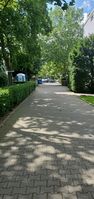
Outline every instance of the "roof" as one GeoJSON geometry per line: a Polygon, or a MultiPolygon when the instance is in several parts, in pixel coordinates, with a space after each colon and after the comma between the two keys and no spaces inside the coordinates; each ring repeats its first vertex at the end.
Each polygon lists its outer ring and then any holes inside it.
{"type": "Polygon", "coordinates": [[[26,75],[22,73],[18,73],[17,76],[24,76],[26,75]]]}

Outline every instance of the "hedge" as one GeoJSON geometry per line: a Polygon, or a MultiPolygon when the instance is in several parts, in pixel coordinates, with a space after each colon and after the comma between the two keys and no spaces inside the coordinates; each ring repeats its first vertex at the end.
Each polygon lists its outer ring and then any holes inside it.
{"type": "Polygon", "coordinates": [[[1,88],[0,91],[0,116],[4,116],[6,113],[10,111],[17,105],[21,102],[34,90],[36,86],[35,82],[30,82],[32,81],[25,83],[21,84],[17,84],[12,86],[10,86],[6,88],[1,88]]]}

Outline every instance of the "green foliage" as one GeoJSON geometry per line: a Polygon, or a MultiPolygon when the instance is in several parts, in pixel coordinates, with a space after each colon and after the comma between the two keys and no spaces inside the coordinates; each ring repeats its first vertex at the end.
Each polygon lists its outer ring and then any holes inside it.
{"type": "Polygon", "coordinates": [[[94,105],[94,96],[80,96],[80,98],[90,104],[94,105]]]}
{"type": "Polygon", "coordinates": [[[0,116],[3,116],[4,115],[17,105],[22,101],[34,90],[36,85],[35,82],[29,82],[22,84],[18,84],[13,86],[7,87],[9,88],[0,89],[0,116]]]}
{"type": "Polygon", "coordinates": [[[91,37],[85,38],[78,44],[78,47],[77,44],[71,53],[70,56],[69,75],[69,83],[70,89],[76,92],[94,92],[94,35],[89,36],[91,37]]]}
{"type": "Polygon", "coordinates": [[[6,86],[8,84],[8,80],[7,76],[4,72],[0,72],[0,87],[6,86]]]}
{"type": "MultiPolygon", "coordinates": [[[[42,4],[43,2],[48,3],[54,3],[54,5],[58,5],[59,6],[64,10],[66,10],[69,6],[73,6],[75,4],[75,0],[70,0],[69,3],[65,0],[54,0],[56,1],[52,0],[42,0],[42,4]]],[[[11,5],[11,4],[15,5],[15,1],[13,0],[2,0],[2,2],[0,4],[0,8],[4,9],[6,7],[11,5]]],[[[39,2],[40,2],[41,1],[39,1],[39,2]]],[[[37,0],[37,1],[38,1],[38,0],[37,0]]]]}
{"type": "MultiPolygon", "coordinates": [[[[32,0],[17,0],[19,1],[11,0],[1,0],[0,3],[0,46],[2,57],[5,63],[6,68],[8,71],[15,70],[17,71],[18,69],[21,71],[25,70],[28,74],[32,75],[37,73],[39,69],[40,65],[40,59],[41,55],[40,48],[38,42],[38,35],[41,31],[42,34],[48,34],[51,30],[51,22],[49,16],[48,17],[47,3],[54,3],[59,6],[62,7],[63,10],[67,9],[69,5],[74,5],[74,0],[70,0],[69,4],[64,0],[63,1],[59,0],[53,1],[55,0],[36,0],[38,1],[32,0]],[[19,60],[18,62],[19,57],[22,58],[22,55],[25,55],[25,63],[20,63],[20,65],[18,65],[19,60]]],[[[10,78],[9,76],[9,81],[11,84],[10,78]]]]}
{"type": "MultiPolygon", "coordinates": [[[[52,62],[47,62],[49,63],[46,63],[42,66],[40,71],[39,72],[39,76],[44,77],[42,78],[47,77],[55,78],[56,79],[60,77],[61,72],[61,68],[60,67],[60,72],[58,66],[56,64],[52,62]]],[[[63,71],[63,68],[62,69],[63,71]]]]}
{"type": "Polygon", "coordinates": [[[77,9],[70,7],[67,11],[63,11],[61,8],[57,7],[49,13],[50,18],[52,22],[52,28],[53,26],[52,32],[48,35],[45,36],[40,34],[39,39],[41,47],[42,55],[42,61],[44,66],[44,63],[53,63],[53,67],[54,71],[59,72],[59,74],[61,70],[61,75],[64,71],[64,73],[67,73],[68,61],[69,54],[71,50],[74,46],[77,41],[78,40],[83,37],[83,29],[81,25],[81,22],[83,17],[83,13],[82,9],[77,9]],[[57,69],[56,71],[56,67],[57,65],[57,69]]]}
{"type": "Polygon", "coordinates": [[[49,32],[51,28],[51,24],[49,18],[47,10],[47,6],[45,0],[37,0],[39,1],[31,0],[24,0],[19,1],[11,0],[2,0],[2,3],[0,3],[0,52],[1,56],[5,63],[6,67],[8,71],[14,70],[19,71],[17,70],[26,72],[31,75],[32,73],[32,75],[37,73],[40,65],[40,57],[41,53],[40,52],[40,48],[38,42],[38,33],[43,32],[41,33],[45,34],[49,32]],[[22,57],[24,58],[22,63],[22,57]],[[19,59],[20,61],[21,59],[20,64],[19,63],[19,59]]]}
{"type": "Polygon", "coordinates": [[[70,0],[69,3],[65,0],[54,0],[56,1],[52,0],[47,0],[47,2],[54,3],[54,5],[56,5],[60,6],[63,10],[67,10],[69,6],[73,6],[75,4],[75,0],[70,0]]]}

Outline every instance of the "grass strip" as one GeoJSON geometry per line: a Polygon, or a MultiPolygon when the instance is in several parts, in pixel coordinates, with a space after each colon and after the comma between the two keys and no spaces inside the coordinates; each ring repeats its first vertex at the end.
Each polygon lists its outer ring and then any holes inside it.
{"type": "Polygon", "coordinates": [[[94,105],[94,96],[80,96],[80,100],[81,99],[88,103],[92,105],[94,105]]]}

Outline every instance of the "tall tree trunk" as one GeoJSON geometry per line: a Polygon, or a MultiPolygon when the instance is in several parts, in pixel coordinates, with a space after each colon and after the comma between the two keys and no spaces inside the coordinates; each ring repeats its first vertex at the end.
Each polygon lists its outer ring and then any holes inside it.
{"type": "Polygon", "coordinates": [[[1,44],[1,49],[3,58],[5,62],[5,65],[7,69],[8,73],[8,85],[11,85],[12,83],[12,75],[10,71],[11,71],[10,57],[8,52],[6,52],[5,48],[4,37],[4,36],[1,32],[0,36],[1,44]]]}

